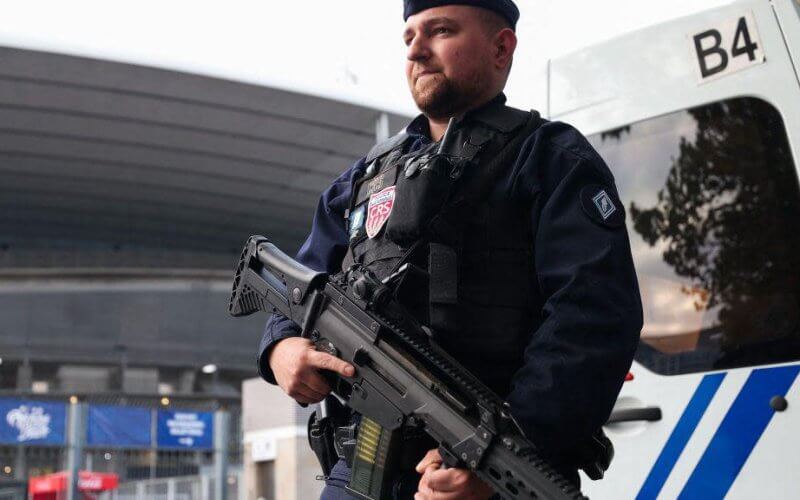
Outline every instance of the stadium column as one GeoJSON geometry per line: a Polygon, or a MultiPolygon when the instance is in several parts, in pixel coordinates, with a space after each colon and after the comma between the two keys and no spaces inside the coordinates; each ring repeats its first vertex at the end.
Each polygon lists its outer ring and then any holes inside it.
{"type": "Polygon", "coordinates": [[[214,444],[214,478],[215,500],[227,500],[228,443],[229,437],[229,415],[227,411],[223,410],[217,410],[214,414],[214,430],[213,434],[214,444]]]}
{"type": "Polygon", "coordinates": [[[14,475],[15,479],[25,481],[23,480],[27,480],[28,475],[27,470],[26,448],[23,444],[16,447],[16,453],[14,469],[14,475]]]}
{"type": "Polygon", "coordinates": [[[23,363],[20,364],[17,369],[17,389],[19,392],[26,393],[31,391],[32,377],[32,367],[26,353],[23,363]]]}
{"type": "Polygon", "coordinates": [[[69,479],[69,483],[67,489],[67,500],[77,500],[81,498],[78,489],[78,480],[84,444],[85,435],[83,422],[85,418],[85,405],[81,403],[73,403],[69,405],[69,410],[67,442],[67,470],[69,479]]]}
{"type": "Polygon", "coordinates": [[[389,122],[389,118],[387,113],[381,113],[376,120],[375,126],[376,144],[384,141],[390,137],[389,122]]]}

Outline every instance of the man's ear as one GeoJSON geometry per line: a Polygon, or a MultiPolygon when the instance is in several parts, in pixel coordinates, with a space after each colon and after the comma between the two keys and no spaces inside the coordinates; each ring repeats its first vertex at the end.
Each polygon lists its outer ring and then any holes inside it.
{"type": "Polygon", "coordinates": [[[497,69],[507,69],[511,63],[517,44],[517,37],[513,30],[509,28],[505,28],[496,34],[493,41],[494,53],[494,64],[497,69]]]}

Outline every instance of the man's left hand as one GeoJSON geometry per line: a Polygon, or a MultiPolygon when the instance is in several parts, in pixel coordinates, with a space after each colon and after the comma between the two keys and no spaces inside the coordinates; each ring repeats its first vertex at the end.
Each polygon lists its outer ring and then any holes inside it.
{"type": "Polygon", "coordinates": [[[468,470],[455,468],[445,469],[441,468],[442,461],[438,451],[434,449],[429,451],[417,467],[417,472],[423,473],[418,488],[413,500],[486,500],[493,494],[493,490],[476,475],[468,470]]]}

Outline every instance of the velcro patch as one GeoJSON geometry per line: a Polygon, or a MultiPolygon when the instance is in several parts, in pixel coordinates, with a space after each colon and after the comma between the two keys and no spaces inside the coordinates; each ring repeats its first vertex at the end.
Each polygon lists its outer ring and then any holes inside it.
{"type": "Polygon", "coordinates": [[[357,188],[357,194],[355,204],[356,206],[368,200],[371,196],[387,187],[395,184],[399,168],[404,164],[399,161],[396,165],[390,166],[375,175],[371,178],[365,178],[357,188]]]}
{"type": "Polygon", "coordinates": [[[588,185],[583,188],[580,195],[582,208],[586,215],[594,222],[603,226],[614,228],[623,226],[625,218],[623,206],[612,190],[602,185],[588,185]]]}
{"type": "Polygon", "coordinates": [[[355,209],[349,216],[349,231],[351,239],[356,238],[364,225],[365,218],[366,204],[362,204],[355,209]]]}

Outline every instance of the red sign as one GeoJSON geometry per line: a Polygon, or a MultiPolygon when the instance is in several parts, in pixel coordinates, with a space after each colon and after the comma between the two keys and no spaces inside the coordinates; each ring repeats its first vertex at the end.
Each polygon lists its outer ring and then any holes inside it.
{"type": "MultiPolygon", "coordinates": [[[[47,498],[49,494],[66,491],[68,483],[69,476],[67,472],[62,471],[42,476],[29,478],[29,494],[31,499],[40,498],[47,498]]],[[[103,473],[84,471],[79,471],[78,488],[80,491],[91,492],[104,491],[116,489],[119,483],[118,475],[113,473],[103,473]]]]}
{"type": "Polygon", "coordinates": [[[116,489],[119,483],[118,475],[113,473],[102,473],[83,471],[79,471],[78,489],[82,491],[106,491],[116,489]]]}

